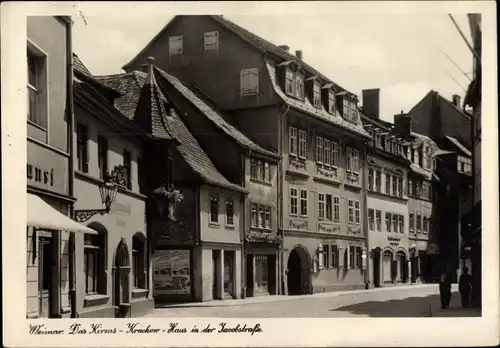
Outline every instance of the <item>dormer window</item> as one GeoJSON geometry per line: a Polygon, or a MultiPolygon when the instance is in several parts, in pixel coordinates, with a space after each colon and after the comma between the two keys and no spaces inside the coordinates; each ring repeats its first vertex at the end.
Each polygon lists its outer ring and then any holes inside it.
{"type": "Polygon", "coordinates": [[[377,148],[381,148],[382,146],[381,139],[381,135],[377,133],[375,135],[375,145],[377,148]]]}
{"type": "Polygon", "coordinates": [[[335,95],[333,91],[330,91],[328,95],[329,96],[328,107],[328,112],[332,114],[336,113],[335,112],[335,95]]]}
{"type": "Polygon", "coordinates": [[[293,96],[294,94],[295,96],[295,76],[292,70],[287,69],[286,72],[285,89],[285,93],[293,96]]]}
{"type": "Polygon", "coordinates": [[[319,83],[315,82],[313,84],[313,105],[318,108],[322,107],[321,106],[321,94],[320,87],[319,83]]]}
{"type": "Polygon", "coordinates": [[[414,164],[419,165],[419,152],[420,151],[416,150],[414,152],[414,164]]]}
{"type": "Polygon", "coordinates": [[[344,97],[343,100],[343,117],[348,120],[352,122],[357,122],[358,118],[357,106],[355,101],[344,97]]]}
{"type": "Polygon", "coordinates": [[[409,145],[406,149],[406,156],[408,160],[412,161],[411,154],[411,148],[409,145]]]}
{"type": "Polygon", "coordinates": [[[390,139],[387,137],[385,137],[384,142],[385,143],[384,146],[384,150],[389,152],[390,150],[390,139]]]}
{"type": "Polygon", "coordinates": [[[304,78],[302,74],[298,73],[296,73],[295,76],[295,87],[296,85],[295,92],[296,92],[295,96],[300,99],[304,99],[304,78]]]}

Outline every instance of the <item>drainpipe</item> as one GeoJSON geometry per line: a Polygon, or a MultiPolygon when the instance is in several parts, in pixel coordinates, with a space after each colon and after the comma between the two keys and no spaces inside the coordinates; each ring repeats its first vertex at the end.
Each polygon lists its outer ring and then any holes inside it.
{"type": "Polygon", "coordinates": [[[365,232],[365,256],[366,264],[364,272],[364,277],[365,289],[369,289],[370,285],[369,275],[370,271],[370,256],[369,241],[368,220],[367,193],[367,164],[368,144],[366,141],[364,144],[363,173],[362,188],[363,210],[363,229],[365,232]]]}
{"type": "MultiPolygon", "coordinates": [[[[241,298],[246,298],[246,252],[247,252],[245,243],[246,221],[247,208],[246,204],[247,200],[246,201],[247,195],[245,194],[240,200],[242,208],[240,215],[241,220],[240,227],[241,253],[241,290],[241,298]]],[[[242,186],[245,187],[246,185],[246,158],[244,154],[241,154],[242,186]]],[[[252,155],[252,150],[249,150],[249,159],[252,155]]]]}
{"type": "Polygon", "coordinates": [[[281,231],[282,242],[279,247],[279,276],[280,280],[277,287],[281,288],[279,292],[286,296],[287,293],[285,282],[285,275],[283,271],[285,261],[283,256],[284,230],[284,216],[283,212],[284,202],[284,196],[283,194],[284,188],[283,149],[283,129],[285,122],[285,116],[289,111],[290,107],[287,103],[285,110],[279,115],[278,122],[278,150],[280,158],[278,164],[278,189],[277,202],[279,210],[278,223],[278,232],[281,231]]]}
{"type": "MultiPolygon", "coordinates": [[[[74,197],[74,147],[73,143],[74,137],[74,112],[73,79],[73,61],[72,38],[72,20],[67,25],[67,35],[66,39],[67,51],[67,106],[68,142],[69,161],[68,166],[69,177],[68,184],[68,194],[70,197],[74,197]]],[[[75,267],[76,263],[75,256],[75,250],[76,246],[75,241],[75,232],[70,232],[68,251],[69,273],[69,286],[70,284],[69,295],[71,314],[71,318],[77,318],[78,316],[76,309],[76,274],[75,267]]],[[[70,204],[69,211],[71,217],[74,217],[74,204],[70,204]]]]}

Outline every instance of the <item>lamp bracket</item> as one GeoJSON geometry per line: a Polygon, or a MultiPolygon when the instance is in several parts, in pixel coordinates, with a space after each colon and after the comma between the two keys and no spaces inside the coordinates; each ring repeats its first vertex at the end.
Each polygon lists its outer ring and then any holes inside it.
{"type": "Polygon", "coordinates": [[[92,217],[97,214],[104,215],[108,213],[109,213],[110,209],[90,209],[86,210],[75,210],[74,212],[75,216],[75,220],[78,222],[84,222],[88,220],[92,217]]]}

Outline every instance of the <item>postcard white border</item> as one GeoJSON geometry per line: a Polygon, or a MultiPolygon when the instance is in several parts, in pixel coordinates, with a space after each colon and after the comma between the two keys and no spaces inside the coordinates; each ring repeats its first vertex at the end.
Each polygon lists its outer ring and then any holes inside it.
{"type": "MultiPolygon", "coordinates": [[[[499,330],[499,261],[498,198],[498,127],[497,92],[496,5],[494,1],[372,2],[347,1],[343,2],[288,2],[285,7],[283,2],[172,2],[166,4],[147,2],[6,2],[1,4],[1,12],[2,140],[2,173],[3,273],[4,345],[28,347],[91,346],[313,346],[475,346],[498,344],[499,330]],[[28,324],[36,321],[25,319],[26,293],[25,273],[25,251],[26,191],[26,126],[22,115],[26,115],[25,90],[25,71],[26,15],[77,15],[79,10],[87,16],[134,16],[186,14],[236,13],[277,15],[288,14],[306,15],[325,14],[329,11],[344,14],[367,12],[374,14],[403,13],[450,13],[457,14],[471,12],[482,14],[483,45],[483,72],[482,139],[483,143],[482,160],[484,167],[482,175],[483,217],[483,318],[433,318],[411,319],[407,318],[311,319],[227,319],[227,323],[260,323],[264,332],[259,334],[228,334],[208,335],[200,339],[199,335],[124,335],[45,336],[28,334],[28,324]]],[[[157,326],[168,321],[176,321],[188,327],[195,324],[199,327],[206,323],[219,323],[221,319],[212,318],[184,319],[136,319],[126,320],[157,326]]],[[[79,322],[98,322],[110,327],[124,324],[124,320],[114,319],[88,320],[79,322]]],[[[70,325],[71,320],[61,319],[45,321],[47,326],[64,328],[70,325]]]]}

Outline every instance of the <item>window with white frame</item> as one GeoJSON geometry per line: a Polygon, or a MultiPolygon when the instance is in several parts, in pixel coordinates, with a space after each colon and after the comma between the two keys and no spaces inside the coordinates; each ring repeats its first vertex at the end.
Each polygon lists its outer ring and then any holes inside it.
{"type": "Polygon", "coordinates": [[[408,181],[407,194],[411,196],[412,194],[413,196],[413,180],[409,178],[408,181]]]}
{"type": "Polygon", "coordinates": [[[397,179],[398,195],[398,197],[402,198],[403,196],[403,177],[399,176],[397,179]]]}
{"type": "Polygon", "coordinates": [[[373,209],[369,209],[368,212],[368,226],[369,230],[374,230],[374,222],[375,216],[374,211],[373,209]]]}
{"type": "Polygon", "coordinates": [[[345,119],[349,119],[349,110],[350,112],[349,105],[349,100],[348,102],[347,98],[343,98],[342,107],[343,105],[343,116],[345,119]]]}
{"type": "Polygon", "coordinates": [[[265,209],[265,223],[264,228],[267,229],[271,229],[271,208],[270,206],[266,206],[265,209]]]}
{"type": "Polygon", "coordinates": [[[298,149],[298,156],[302,158],[306,158],[307,148],[307,135],[306,131],[302,130],[299,130],[298,149]]]}
{"type": "Polygon", "coordinates": [[[403,215],[399,215],[398,217],[399,227],[399,231],[400,233],[404,233],[404,217],[403,215]]]}
{"type": "Polygon", "coordinates": [[[251,179],[263,182],[270,183],[271,181],[271,167],[270,163],[267,162],[259,159],[251,158],[250,161],[250,175],[251,179]]]}
{"type": "Polygon", "coordinates": [[[338,153],[338,143],[334,141],[331,141],[331,148],[332,152],[331,159],[331,166],[335,166],[334,167],[338,166],[339,162],[338,153]]]}
{"type": "Polygon", "coordinates": [[[422,183],[422,197],[420,198],[429,199],[429,182],[428,182],[424,180],[422,183]]]}
{"type": "Polygon", "coordinates": [[[204,50],[207,51],[218,51],[219,41],[219,32],[217,31],[212,31],[210,32],[205,32],[204,35],[204,50]]]}
{"type": "Polygon", "coordinates": [[[353,122],[357,122],[358,118],[358,113],[357,106],[356,102],[352,101],[350,103],[350,117],[349,119],[353,122]]]}
{"type": "Polygon", "coordinates": [[[328,110],[330,114],[335,114],[335,95],[331,90],[329,93],[329,105],[328,103],[329,110],[328,110]]]}
{"type": "Polygon", "coordinates": [[[427,226],[428,221],[427,217],[423,217],[423,232],[426,233],[428,232],[428,224],[427,226]]]}
{"type": "Polygon", "coordinates": [[[308,203],[307,190],[305,189],[300,189],[300,216],[304,216],[303,217],[307,216],[308,212],[307,203],[308,203]]]}
{"type": "Polygon", "coordinates": [[[391,175],[386,172],[385,177],[385,193],[389,195],[391,194],[391,175]]]}
{"type": "Polygon", "coordinates": [[[397,189],[398,191],[397,182],[397,176],[393,175],[395,176],[392,176],[392,195],[394,196],[398,196],[398,192],[397,189]]]}
{"type": "Polygon", "coordinates": [[[385,216],[386,230],[387,232],[391,232],[391,213],[385,212],[385,216]]]}
{"type": "Polygon", "coordinates": [[[417,212],[417,228],[416,226],[417,233],[420,233],[422,229],[422,218],[421,214],[418,214],[417,212]]]}
{"type": "Polygon", "coordinates": [[[296,83],[295,82],[295,77],[294,72],[288,69],[286,70],[285,83],[285,93],[291,95],[295,96],[296,83]]]}
{"type": "Polygon", "coordinates": [[[28,115],[27,120],[45,129],[47,126],[47,104],[48,102],[46,98],[47,88],[47,55],[33,45],[28,42],[27,57],[27,67],[28,71],[27,86],[27,106],[28,115]]]}
{"type": "Polygon", "coordinates": [[[316,161],[321,164],[323,163],[324,155],[323,142],[323,138],[318,136],[316,138],[316,161]]]}
{"type": "Polygon", "coordinates": [[[381,139],[381,135],[377,133],[375,136],[375,145],[377,148],[381,148],[382,146],[381,139]]]}
{"type": "Polygon", "coordinates": [[[316,108],[320,108],[321,106],[321,92],[319,83],[315,82],[313,84],[313,104],[316,108]]]}
{"type": "Polygon", "coordinates": [[[295,75],[295,96],[298,98],[303,100],[304,98],[304,76],[302,75],[303,74],[297,73],[295,75]]]}
{"type": "Polygon", "coordinates": [[[349,200],[348,203],[348,222],[350,223],[354,223],[354,202],[353,200],[349,200]]]}
{"type": "Polygon", "coordinates": [[[369,168],[368,171],[368,189],[369,191],[373,191],[374,177],[374,170],[371,168],[369,168]]]}
{"type": "Polygon", "coordinates": [[[213,223],[218,223],[219,221],[219,198],[215,196],[211,196],[210,199],[210,222],[213,223]]]}
{"type": "Polygon", "coordinates": [[[331,164],[331,144],[330,140],[326,139],[324,139],[324,145],[323,143],[324,151],[323,162],[326,166],[330,166],[331,164]]]}
{"type": "Polygon", "coordinates": [[[323,193],[318,193],[318,218],[321,219],[325,219],[325,194],[323,193]]]}
{"type": "Polygon", "coordinates": [[[381,170],[375,170],[374,174],[375,178],[375,191],[377,192],[381,192],[381,180],[382,174],[381,170]]]}
{"type": "Polygon", "coordinates": [[[356,224],[360,224],[360,203],[359,201],[355,201],[354,203],[355,211],[355,222],[356,224]]]}
{"type": "Polygon", "coordinates": [[[298,214],[298,190],[299,189],[291,187],[293,188],[290,188],[290,215],[295,216],[299,215],[298,214]]]}
{"type": "Polygon", "coordinates": [[[398,215],[396,214],[392,214],[393,231],[396,232],[398,232],[398,215]]]}
{"type": "Polygon", "coordinates": [[[251,227],[256,228],[258,227],[258,205],[256,204],[252,204],[251,207],[251,227]]]}
{"type": "Polygon", "coordinates": [[[259,94],[259,81],[258,68],[252,68],[250,69],[242,69],[240,72],[240,92],[241,96],[254,95],[259,94]]]}
{"type": "Polygon", "coordinates": [[[385,143],[384,149],[385,151],[390,152],[390,139],[388,137],[384,137],[384,145],[385,143]]]}
{"type": "Polygon", "coordinates": [[[297,149],[298,141],[297,128],[293,127],[289,127],[289,153],[293,155],[297,155],[297,149]]]}
{"type": "Polygon", "coordinates": [[[380,210],[376,210],[375,215],[376,227],[377,231],[381,231],[382,216],[382,212],[380,210]]]}
{"type": "Polygon", "coordinates": [[[333,220],[336,221],[340,221],[340,198],[338,197],[334,197],[333,200],[333,220]]]}
{"type": "Polygon", "coordinates": [[[265,207],[262,205],[258,205],[258,226],[259,228],[263,228],[265,223],[265,207]]]}
{"type": "Polygon", "coordinates": [[[331,194],[326,194],[326,219],[331,221],[332,219],[333,221],[333,198],[331,194]]]}
{"type": "Polygon", "coordinates": [[[170,56],[180,54],[184,53],[183,52],[183,36],[171,36],[173,37],[169,37],[169,52],[170,56]]]}
{"type": "Polygon", "coordinates": [[[357,173],[359,172],[359,151],[356,149],[346,146],[347,162],[347,170],[350,171],[357,173]]]}
{"type": "Polygon", "coordinates": [[[415,220],[414,213],[410,213],[409,216],[409,231],[412,232],[414,231],[415,225],[415,220]]]}
{"type": "Polygon", "coordinates": [[[226,200],[226,225],[230,226],[234,226],[234,201],[232,200],[226,200]]]}

